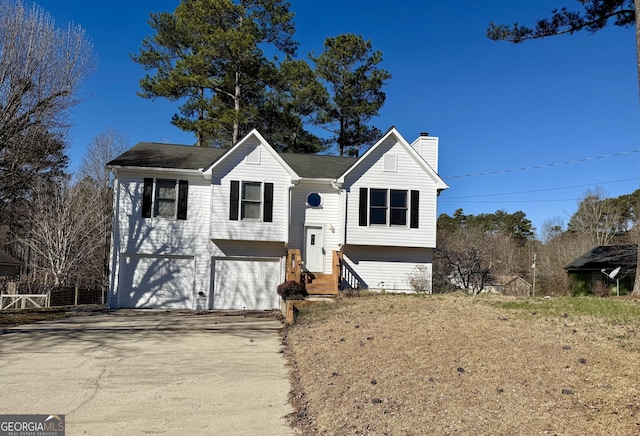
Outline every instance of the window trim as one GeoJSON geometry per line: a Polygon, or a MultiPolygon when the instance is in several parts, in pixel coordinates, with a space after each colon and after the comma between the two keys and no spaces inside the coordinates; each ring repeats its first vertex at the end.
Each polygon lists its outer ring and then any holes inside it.
{"type": "MultiPolygon", "coordinates": [[[[389,189],[371,188],[369,191],[369,225],[382,226],[388,226],[389,220],[389,189]],[[374,211],[379,212],[383,210],[384,212],[384,222],[377,222],[373,223],[372,218],[374,215],[374,211]],[[376,204],[374,206],[374,190],[377,195],[384,194],[384,205],[376,204]]],[[[379,215],[378,213],[375,213],[375,217],[379,215]]]]}
{"type": "Polygon", "coordinates": [[[188,202],[188,181],[184,180],[159,177],[152,178],[143,178],[142,209],[141,214],[143,218],[152,218],[182,220],[187,220],[188,202]],[[175,184],[173,188],[174,192],[174,198],[160,198],[158,192],[161,182],[169,182],[173,181],[175,184]],[[159,214],[159,206],[161,201],[169,201],[173,202],[173,216],[159,214]]]}
{"type": "Polygon", "coordinates": [[[153,216],[155,217],[172,219],[177,217],[177,205],[178,183],[177,179],[156,178],[154,186],[153,216]],[[171,205],[172,213],[165,215],[161,214],[161,205],[166,205],[164,204],[171,205]],[[161,196],[161,191],[162,189],[172,190],[171,195],[169,196],[161,196]]]}
{"type": "Polygon", "coordinates": [[[250,180],[230,180],[230,186],[229,209],[229,221],[244,221],[263,222],[268,223],[273,222],[273,205],[274,183],[270,182],[250,180]],[[260,201],[244,199],[244,186],[249,183],[260,184],[260,201]],[[260,214],[259,218],[248,218],[244,217],[243,205],[250,203],[259,204],[260,214]]]}
{"type": "Polygon", "coordinates": [[[359,214],[358,225],[366,227],[386,227],[414,229],[419,228],[419,190],[405,189],[379,188],[359,188],[359,214]],[[404,193],[404,206],[392,206],[392,194],[399,192],[404,193]],[[373,209],[379,210],[384,209],[384,222],[372,223],[372,213],[373,209]],[[372,205],[373,201],[372,197],[375,193],[380,194],[381,190],[385,192],[385,206],[378,204],[372,205]],[[394,211],[403,210],[404,224],[393,223],[392,219],[394,211]]]}
{"type": "Polygon", "coordinates": [[[409,190],[392,189],[388,189],[388,210],[389,226],[407,226],[407,217],[409,209],[409,190]],[[393,193],[400,193],[404,194],[404,206],[401,207],[397,206],[393,206],[393,200],[392,202],[393,193]],[[400,224],[393,222],[393,211],[403,211],[403,218],[404,223],[400,224]]]}
{"type": "Polygon", "coordinates": [[[240,204],[239,221],[262,221],[263,197],[263,182],[247,181],[242,181],[240,185],[241,186],[240,193],[240,198],[239,202],[240,204]],[[257,186],[259,198],[257,200],[245,198],[246,191],[245,187],[249,186],[257,186]],[[246,205],[256,205],[257,203],[258,209],[258,217],[246,217],[245,208],[246,205]]]}

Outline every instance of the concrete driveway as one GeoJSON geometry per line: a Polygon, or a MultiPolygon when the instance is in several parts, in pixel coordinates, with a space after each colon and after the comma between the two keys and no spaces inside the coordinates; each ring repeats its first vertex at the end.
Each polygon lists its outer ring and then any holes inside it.
{"type": "Polygon", "coordinates": [[[23,325],[0,333],[0,414],[66,414],[66,435],[147,435],[151,434],[180,435],[286,435],[295,433],[286,424],[284,416],[292,411],[288,403],[289,381],[278,333],[281,323],[273,319],[178,312],[122,310],[71,317],[60,321],[23,325]]]}

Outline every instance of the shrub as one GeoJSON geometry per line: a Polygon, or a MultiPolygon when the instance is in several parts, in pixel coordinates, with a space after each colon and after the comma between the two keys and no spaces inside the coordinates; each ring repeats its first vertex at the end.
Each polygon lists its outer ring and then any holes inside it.
{"type": "Polygon", "coordinates": [[[415,267],[414,271],[408,274],[408,281],[412,288],[416,292],[425,292],[430,293],[432,284],[431,275],[429,269],[424,265],[419,265],[415,267]]]}
{"type": "Polygon", "coordinates": [[[285,300],[302,300],[308,295],[305,288],[304,284],[294,281],[289,281],[281,284],[277,287],[277,291],[280,296],[285,300]]]}

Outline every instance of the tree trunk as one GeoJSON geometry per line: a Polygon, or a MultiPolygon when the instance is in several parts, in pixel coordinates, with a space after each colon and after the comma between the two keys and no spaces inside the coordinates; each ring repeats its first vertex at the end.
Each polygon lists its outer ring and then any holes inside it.
{"type": "Polygon", "coordinates": [[[240,85],[240,73],[236,70],[234,101],[234,106],[235,116],[233,124],[232,147],[236,144],[239,139],[239,131],[240,109],[241,88],[240,85]]]}
{"type": "MultiPolygon", "coordinates": [[[[639,102],[640,100],[640,0],[635,0],[636,33],[636,50],[638,66],[638,90],[639,102]]],[[[636,273],[632,295],[640,295],[640,231],[636,231],[636,236],[638,239],[638,248],[636,264],[636,273]]],[[[637,221],[634,225],[639,227],[640,223],[637,221]]],[[[636,209],[640,211],[640,206],[636,209]]]]}

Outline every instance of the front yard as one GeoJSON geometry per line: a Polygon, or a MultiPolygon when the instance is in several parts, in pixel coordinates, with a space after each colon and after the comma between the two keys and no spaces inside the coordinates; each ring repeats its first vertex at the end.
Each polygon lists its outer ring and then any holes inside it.
{"type": "Polygon", "coordinates": [[[467,434],[480,435],[555,434],[570,435],[603,434],[630,435],[640,433],[640,302],[636,300],[596,299],[516,300],[499,297],[469,297],[459,294],[440,296],[381,295],[345,298],[341,303],[304,309],[296,325],[288,329],[285,339],[287,355],[294,371],[292,401],[297,411],[291,418],[295,426],[305,434],[417,434],[467,434]]]}

